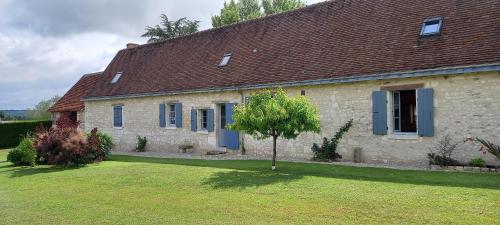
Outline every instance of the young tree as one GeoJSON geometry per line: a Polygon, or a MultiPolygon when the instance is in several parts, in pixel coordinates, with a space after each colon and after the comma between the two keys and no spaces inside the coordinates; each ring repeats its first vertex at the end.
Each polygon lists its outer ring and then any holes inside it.
{"type": "Polygon", "coordinates": [[[166,15],[162,13],[161,18],[161,26],[157,25],[153,27],[149,26],[146,27],[146,32],[140,36],[143,37],[149,37],[148,43],[166,40],[186,35],[191,34],[198,31],[200,21],[195,21],[197,20],[191,21],[184,17],[179,19],[175,21],[170,21],[166,15]]]}
{"type": "Polygon", "coordinates": [[[304,132],[311,132],[320,133],[320,122],[317,108],[312,105],[305,96],[289,97],[283,89],[279,89],[275,94],[269,90],[265,90],[252,95],[247,103],[243,105],[236,106],[233,116],[234,124],[230,125],[230,129],[237,130],[251,135],[260,140],[272,137],[273,141],[273,146],[272,169],[276,169],[276,142],[278,137],[282,137],[286,139],[294,139],[300,134],[304,132]]]}
{"type": "Polygon", "coordinates": [[[225,1],[224,6],[221,10],[220,15],[216,15],[212,16],[212,27],[219,27],[236,23],[243,21],[257,18],[263,16],[270,15],[276,13],[287,11],[292,9],[299,8],[305,6],[304,0],[262,0],[262,5],[259,0],[230,0],[229,3],[225,1]],[[264,9],[262,12],[262,7],[264,9]]]}

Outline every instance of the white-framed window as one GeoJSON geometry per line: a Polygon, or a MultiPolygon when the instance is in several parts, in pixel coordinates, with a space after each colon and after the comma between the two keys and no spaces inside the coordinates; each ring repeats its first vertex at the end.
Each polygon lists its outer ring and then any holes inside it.
{"type": "Polygon", "coordinates": [[[420,34],[422,36],[428,36],[439,35],[441,32],[443,21],[442,23],[443,19],[442,17],[435,17],[431,18],[425,19],[422,25],[421,31],[420,34]]]}
{"type": "Polygon", "coordinates": [[[206,109],[199,109],[198,112],[198,122],[199,120],[198,127],[202,130],[208,130],[208,110],[206,109]]]}
{"type": "Polygon", "coordinates": [[[224,55],[219,64],[219,67],[223,67],[227,65],[228,65],[229,62],[232,56],[232,54],[230,53],[228,53],[224,55]]]}
{"type": "Polygon", "coordinates": [[[167,125],[170,127],[175,127],[176,125],[176,117],[175,108],[175,104],[167,104],[167,125]]]}
{"type": "Polygon", "coordinates": [[[392,99],[391,110],[392,129],[393,133],[410,134],[417,134],[417,108],[416,89],[410,90],[400,90],[391,92],[392,99]]]}
{"type": "Polygon", "coordinates": [[[111,79],[111,84],[114,84],[118,82],[121,77],[123,73],[121,72],[117,72],[114,76],[112,80],[111,79]]]}

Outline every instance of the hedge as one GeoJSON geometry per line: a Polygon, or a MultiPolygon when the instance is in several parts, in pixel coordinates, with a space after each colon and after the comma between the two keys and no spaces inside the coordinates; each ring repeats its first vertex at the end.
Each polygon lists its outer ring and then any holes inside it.
{"type": "Polygon", "coordinates": [[[41,124],[45,127],[48,128],[52,126],[52,121],[20,121],[16,122],[0,123],[0,148],[5,148],[14,147],[18,145],[23,137],[27,134],[31,132],[35,132],[36,128],[41,124]]]}

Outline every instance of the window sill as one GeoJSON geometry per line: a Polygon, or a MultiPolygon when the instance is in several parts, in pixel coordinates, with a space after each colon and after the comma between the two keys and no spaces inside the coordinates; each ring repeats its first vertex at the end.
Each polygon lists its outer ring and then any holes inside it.
{"type": "Polygon", "coordinates": [[[197,134],[208,134],[210,133],[206,130],[202,130],[200,131],[196,131],[197,134]]]}
{"type": "Polygon", "coordinates": [[[123,129],[123,127],[112,127],[115,129],[119,130],[123,129]]]}
{"type": "Polygon", "coordinates": [[[174,130],[178,128],[174,126],[173,126],[166,126],[165,129],[170,130],[174,130]]]}
{"type": "Polygon", "coordinates": [[[417,140],[419,139],[419,135],[418,137],[417,133],[393,133],[393,134],[388,135],[389,139],[400,140],[417,140]]]}

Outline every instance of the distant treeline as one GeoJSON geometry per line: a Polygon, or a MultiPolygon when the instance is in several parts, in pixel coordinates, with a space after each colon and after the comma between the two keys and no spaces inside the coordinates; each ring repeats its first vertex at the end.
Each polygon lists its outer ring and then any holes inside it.
{"type": "Polygon", "coordinates": [[[29,116],[31,112],[31,110],[0,110],[0,119],[5,121],[8,120],[25,120],[29,119],[29,116]]]}

